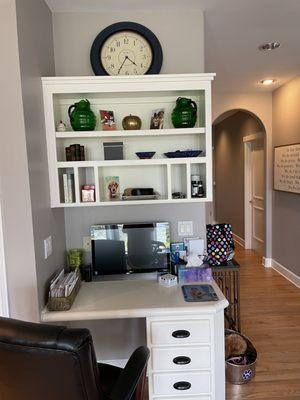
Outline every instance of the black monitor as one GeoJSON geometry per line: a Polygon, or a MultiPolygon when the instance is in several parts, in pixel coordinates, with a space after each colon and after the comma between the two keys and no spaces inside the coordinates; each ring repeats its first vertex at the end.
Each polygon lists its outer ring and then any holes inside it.
{"type": "Polygon", "coordinates": [[[93,270],[94,275],[123,274],[125,273],[140,272],[168,271],[170,266],[170,230],[168,222],[152,222],[154,223],[116,224],[94,225],[91,228],[92,262],[93,270]]]}

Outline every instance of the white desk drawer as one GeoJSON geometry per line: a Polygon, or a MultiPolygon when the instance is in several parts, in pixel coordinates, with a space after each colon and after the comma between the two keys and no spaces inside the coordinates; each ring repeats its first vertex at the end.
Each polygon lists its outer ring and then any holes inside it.
{"type": "Polygon", "coordinates": [[[209,369],[211,365],[211,351],[210,346],[193,347],[189,346],[179,346],[177,347],[171,347],[167,348],[161,347],[152,348],[151,353],[152,365],[152,369],[155,371],[163,370],[178,371],[188,370],[193,369],[197,370],[204,369],[209,369]]]}
{"type": "MultiPolygon", "coordinates": [[[[211,400],[211,396],[205,396],[207,395],[201,396],[203,395],[195,396],[183,396],[181,395],[180,399],[189,400],[211,400]]],[[[177,400],[180,398],[178,397],[172,396],[174,397],[156,397],[152,400],[177,400]]]]}
{"type": "Polygon", "coordinates": [[[153,345],[166,344],[170,345],[175,344],[204,343],[210,343],[211,339],[211,333],[210,320],[206,319],[200,320],[186,320],[164,321],[155,321],[151,322],[151,341],[153,345]]]}
{"type": "Polygon", "coordinates": [[[206,371],[200,372],[190,372],[186,373],[182,372],[174,373],[153,373],[152,379],[153,383],[153,395],[175,395],[182,396],[200,394],[209,394],[211,391],[211,373],[206,371]]]}

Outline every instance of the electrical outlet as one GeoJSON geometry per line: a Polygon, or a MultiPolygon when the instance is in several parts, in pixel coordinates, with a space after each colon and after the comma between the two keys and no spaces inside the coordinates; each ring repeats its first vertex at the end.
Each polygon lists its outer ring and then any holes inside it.
{"type": "Polygon", "coordinates": [[[50,255],[51,255],[53,250],[52,247],[52,237],[50,236],[45,239],[44,240],[44,256],[46,260],[50,255]]]}
{"type": "Polygon", "coordinates": [[[189,236],[193,236],[193,221],[178,221],[178,236],[182,237],[189,236]]]}
{"type": "Polygon", "coordinates": [[[91,251],[91,240],[90,236],[84,236],[83,239],[83,249],[86,251],[91,251]]]}

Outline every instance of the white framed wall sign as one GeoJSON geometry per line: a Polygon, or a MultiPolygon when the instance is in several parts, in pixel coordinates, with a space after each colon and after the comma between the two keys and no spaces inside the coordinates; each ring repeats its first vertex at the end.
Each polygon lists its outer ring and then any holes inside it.
{"type": "Polygon", "coordinates": [[[274,190],[300,194],[300,142],[299,144],[294,144],[274,147],[274,190]]]}

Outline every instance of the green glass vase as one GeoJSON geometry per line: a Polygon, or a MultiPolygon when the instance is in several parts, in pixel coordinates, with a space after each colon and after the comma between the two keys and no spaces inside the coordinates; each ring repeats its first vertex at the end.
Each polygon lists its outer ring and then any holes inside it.
{"type": "Polygon", "coordinates": [[[82,100],[74,104],[69,107],[68,112],[72,129],[75,131],[91,131],[95,129],[96,123],[96,118],[93,112],[90,107],[90,102],[87,100],[82,100]]]}
{"type": "Polygon", "coordinates": [[[173,125],[176,128],[191,128],[195,126],[197,119],[197,104],[193,101],[191,99],[179,97],[176,101],[176,106],[173,111],[171,116],[173,125]]]}

